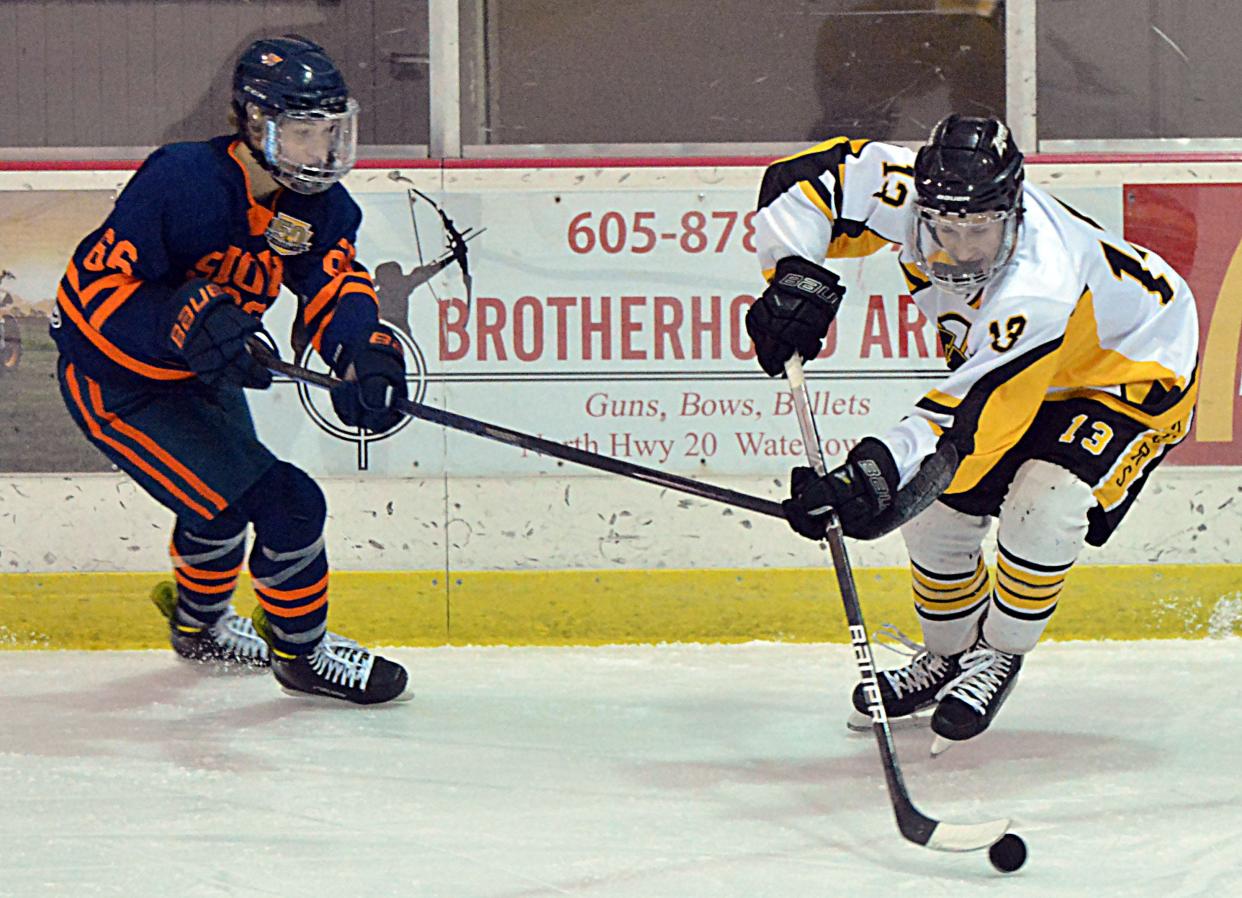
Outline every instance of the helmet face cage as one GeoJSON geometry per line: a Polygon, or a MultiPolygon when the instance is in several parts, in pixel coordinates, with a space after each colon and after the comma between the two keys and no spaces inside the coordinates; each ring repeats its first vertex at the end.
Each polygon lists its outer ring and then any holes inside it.
{"type": "Polygon", "coordinates": [[[359,108],[356,101],[350,98],[338,112],[320,109],[288,110],[264,116],[261,149],[266,166],[276,180],[284,186],[298,193],[311,194],[323,192],[342,179],[355,165],[357,153],[357,120],[359,108]]]}
{"type": "Polygon", "coordinates": [[[952,114],[937,124],[927,144],[918,152],[913,170],[917,197],[910,224],[909,243],[917,263],[939,287],[957,293],[971,293],[983,287],[996,276],[1012,257],[1022,214],[1021,202],[1024,160],[1007,127],[997,119],[969,117],[952,114]]]}
{"type": "Polygon", "coordinates": [[[296,35],[257,40],[241,54],[234,72],[233,100],[243,137],[258,161],[280,184],[299,193],[312,194],[327,190],[353,168],[356,158],[358,104],[349,97],[349,91],[340,70],[320,45],[296,35]]]}
{"type": "Polygon", "coordinates": [[[981,289],[994,279],[1009,262],[1014,252],[1021,213],[1020,207],[989,212],[962,214],[940,211],[916,203],[910,223],[909,245],[916,263],[938,287],[950,292],[969,295],[981,289]]]}

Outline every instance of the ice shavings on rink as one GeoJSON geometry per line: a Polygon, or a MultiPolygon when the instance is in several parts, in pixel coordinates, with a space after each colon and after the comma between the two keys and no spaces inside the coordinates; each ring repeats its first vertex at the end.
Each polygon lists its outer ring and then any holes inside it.
{"type": "Polygon", "coordinates": [[[927,814],[959,822],[1010,816],[1031,850],[1028,864],[1012,877],[993,872],[984,853],[942,855],[903,842],[893,825],[873,738],[844,728],[854,670],[848,647],[779,645],[395,650],[419,690],[412,704],[374,709],[323,706],[285,697],[267,675],[207,676],[165,653],[0,652],[0,895],[248,896],[294,894],[465,898],[763,896],[1242,896],[1242,701],[1242,639],[1181,642],[1044,644],[1031,656],[993,731],[932,761],[927,731],[897,733],[901,761],[914,800],[927,814]]]}

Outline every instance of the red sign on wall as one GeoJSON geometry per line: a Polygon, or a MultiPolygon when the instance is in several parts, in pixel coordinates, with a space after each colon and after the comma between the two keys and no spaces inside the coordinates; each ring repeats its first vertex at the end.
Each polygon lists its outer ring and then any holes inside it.
{"type": "Polygon", "coordinates": [[[1196,297],[1200,327],[1199,394],[1194,426],[1189,438],[1168,456],[1167,465],[1242,465],[1242,398],[1239,394],[1240,342],[1242,335],[1242,184],[1170,184],[1124,186],[1126,239],[1159,253],[1186,279],[1196,297]]]}

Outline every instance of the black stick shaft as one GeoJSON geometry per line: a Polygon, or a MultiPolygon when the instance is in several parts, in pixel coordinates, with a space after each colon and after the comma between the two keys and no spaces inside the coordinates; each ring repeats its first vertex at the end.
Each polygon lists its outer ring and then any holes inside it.
{"type": "MultiPolygon", "coordinates": [[[[630,478],[716,502],[784,520],[785,516],[780,503],[584,450],[410,400],[398,398],[393,403],[393,408],[409,416],[452,429],[605,472],[630,478]]],[[[305,383],[330,390],[340,383],[339,379],[278,359],[265,347],[252,343],[251,350],[259,362],[274,372],[305,383]]]]}
{"type": "MultiPolygon", "coordinates": [[[[836,575],[860,678],[871,702],[872,722],[891,803],[899,830],[905,838],[921,845],[927,844],[937,823],[919,812],[910,799],[899,765],[889,723],[881,698],[873,656],[841,524],[835,511],[828,511],[826,535],[832,566],[836,575]]],[[[825,473],[825,462],[814,416],[807,394],[800,357],[794,356],[786,365],[786,376],[810,466],[821,476],[825,473]]]]}
{"type": "MultiPolygon", "coordinates": [[[[879,689],[872,651],[839,519],[832,513],[826,535],[861,679],[875,690],[875,697],[878,701],[879,689]]],[[[890,726],[882,705],[873,709],[873,731],[880,754],[891,803],[899,830],[907,840],[926,846],[939,823],[926,816],[915,807],[909,795],[898,761],[890,726]]]]}

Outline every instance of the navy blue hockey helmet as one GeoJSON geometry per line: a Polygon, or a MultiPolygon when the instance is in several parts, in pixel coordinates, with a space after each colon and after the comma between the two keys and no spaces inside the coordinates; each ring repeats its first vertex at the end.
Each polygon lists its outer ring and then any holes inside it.
{"type": "Polygon", "coordinates": [[[938,286],[955,293],[972,293],[990,283],[1008,263],[1015,249],[1022,210],[1021,205],[1025,160],[1008,128],[996,118],[951,114],[936,124],[926,145],[919,150],[914,164],[915,200],[909,244],[917,263],[938,286]]]}
{"type": "Polygon", "coordinates": [[[316,193],[327,189],[351,170],[356,159],[357,103],[351,98],[342,73],[320,45],[295,35],[256,40],[240,55],[233,75],[233,104],[243,135],[259,161],[279,182],[300,193],[316,193]]]}

